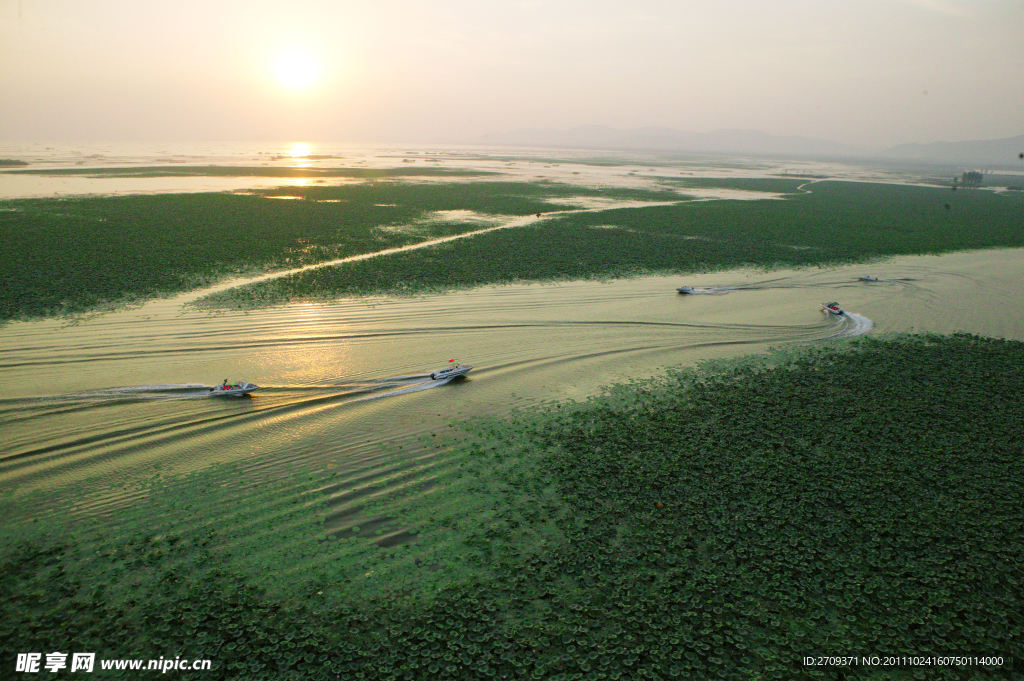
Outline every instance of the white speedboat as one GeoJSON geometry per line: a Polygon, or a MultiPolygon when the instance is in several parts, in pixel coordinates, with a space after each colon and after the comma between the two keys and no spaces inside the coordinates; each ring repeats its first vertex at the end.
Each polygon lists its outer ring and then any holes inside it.
{"type": "Polygon", "coordinates": [[[875,277],[871,276],[860,276],[859,275],[858,280],[868,282],[876,282],[879,280],[875,277]]]}
{"type": "Polygon", "coordinates": [[[455,363],[441,370],[434,371],[430,373],[430,378],[434,380],[440,380],[453,378],[466,375],[473,367],[471,366],[465,366],[455,363]]]}
{"type": "Polygon", "coordinates": [[[687,286],[683,286],[676,289],[680,294],[692,294],[695,292],[693,288],[687,286]]]}
{"type": "Polygon", "coordinates": [[[260,388],[258,385],[244,381],[232,384],[225,379],[224,383],[219,386],[210,389],[210,396],[225,396],[240,397],[260,388]]]}
{"type": "Polygon", "coordinates": [[[845,314],[844,310],[840,307],[837,302],[832,302],[828,303],[822,303],[822,308],[830,314],[838,316],[841,316],[845,314]]]}

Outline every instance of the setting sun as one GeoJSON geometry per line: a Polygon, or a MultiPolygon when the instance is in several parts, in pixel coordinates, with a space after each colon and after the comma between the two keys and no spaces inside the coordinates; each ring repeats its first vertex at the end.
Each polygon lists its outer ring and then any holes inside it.
{"type": "Polygon", "coordinates": [[[274,64],[274,74],[279,82],[294,90],[304,90],[312,86],[319,79],[320,69],[318,62],[308,53],[300,51],[291,51],[279,55],[274,64]]]}
{"type": "Polygon", "coordinates": [[[291,144],[288,154],[293,158],[300,158],[308,156],[311,150],[311,146],[307,143],[301,142],[297,142],[291,144]]]}

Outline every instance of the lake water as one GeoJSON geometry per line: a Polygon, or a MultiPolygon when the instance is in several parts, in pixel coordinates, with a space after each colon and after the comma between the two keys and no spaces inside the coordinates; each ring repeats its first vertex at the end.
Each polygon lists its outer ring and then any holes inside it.
{"type": "MultiPolygon", "coordinates": [[[[613,160],[608,152],[487,147],[424,147],[406,146],[390,148],[289,143],[184,144],[98,143],[85,145],[0,143],[0,158],[19,160],[31,164],[23,168],[0,168],[0,199],[141,193],[171,193],[207,191],[229,191],[282,186],[305,186],[312,182],[335,184],[352,181],[344,178],[299,178],[179,176],[129,177],[90,175],[88,169],[156,167],[173,171],[176,167],[209,165],[262,168],[375,168],[475,170],[501,174],[495,178],[528,181],[547,180],[589,186],[658,187],[665,179],[809,176],[880,182],[928,182],[918,172],[834,162],[744,159],[728,162],[721,158],[664,154],[628,154],[613,160]],[[18,171],[43,169],[83,171],[77,175],[35,175],[18,171]]],[[[708,189],[693,194],[715,198],[750,198],[732,190],[708,189]]]]}
{"type": "MultiPolygon", "coordinates": [[[[455,433],[448,425],[555,401],[587,399],[609,384],[656,375],[666,367],[869,333],[962,331],[1023,341],[1024,249],[900,258],[873,264],[831,269],[721,272],[696,276],[488,287],[443,295],[346,299],[324,304],[296,304],[249,312],[206,313],[183,306],[206,292],[196,292],[86,319],[11,323],[0,327],[0,490],[17,490],[11,512],[24,518],[52,512],[54,499],[73,499],[75,518],[114,518],[130,504],[141,522],[163,507],[145,505],[151,482],[231,462],[231,479],[205,478],[217,489],[241,477],[252,482],[287,479],[289,500],[301,505],[331,476],[328,532],[346,524],[367,495],[385,495],[402,485],[431,486],[431,449],[423,437],[455,433]],[[212,398],[207,390],[225,379],[253,381],[262,387],[248,398],[212,398]],[[475,367],[467,378],[447,383],[428,378],[452,358],[475,367]],[[820,304],[835,299],[850,313],[842,318],[825,315],[820,304]],[[676,287],[699,286],[705,295],[678,295],[676,287]]],[[[324,147],[297,144],[205,145],[2,145],[0,157],[25,160],[34,168],[91,168],[191,165],[318,167],[436,167],[495,171],[494,179],[549,180],[595,187],[678,187],[666,178],[803,176],[888,182],[928,182],[928,178],[868,167],[810,162],[783,163],[638,155],[611,163],[599,153],[538,150],[324,147]]],[[[145,192],[230,191],[307,184],[316,178],[43,176],[0,172],[0,199],[145,192]]],[[[259,541],[281,547],[294,540],[291,527],[277,523],[277,507],[258,507],[259,541]]],[[[774,198],[769,194],[711,189],[693,193],[704,200],[774,198]]],[[[482,220],[481,228],[514,228],[534,217],[482,220]]],[[[576,210],[599,210],[616,204],[589,199],[577,202],[576,210]]],[[[205,522],[215,522],[221,510],[209,509],[205,522]]],[[[242,484],[234,505],[248,500],[242,484]]]]}
{"type": "Polygon", "coordinates": [[[503,286],[411,298],[347,299],[328,304],[297,304],[250,312],[205,313],[182,308],[186,295],[69,324],[63,321],[19,322],[0,327],[0,431],[0,485],[26,493],[23,511],[37,512],[51,494],[76,493],[83,513],[107,513],[132,500],[139,480],[197,470],[228,461],[264,477],[292,466],[334,466],[353,479],[373,479],[387,465],[381,447],[415,449],[419,436],[447,429],[447,424],[555,400],[584,399],[609,384],[655,375],[664,367],[865,333],[963,331],[1024,341],[1024,316],[1013,312],[1023,305],[1024,249],[899,258],[853,267],[765,272],[733,271],[686,277],[651,277],[632,280],[503,286]],[[263,388],[248,398],[209,398],[205,390],[223,379],[253,381],[263,388]],[[450,358],[475,367],[466,380],[446,383],[430,380],[426,372],[445,366],[450,358]],[[851,315],[828,318],[819,303],[837,300],[851,315]],[[709,295],[679,296],[674,288],[683,285],[706,287],[709,295]],[[867,273],[880,279],[869,283],[856,280],[867,273]]]}

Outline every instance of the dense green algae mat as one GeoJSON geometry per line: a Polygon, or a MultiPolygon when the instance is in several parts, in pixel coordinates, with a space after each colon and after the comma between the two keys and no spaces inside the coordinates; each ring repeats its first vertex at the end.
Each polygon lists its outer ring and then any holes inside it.
{"type": "Polygon", "coordinates": [[[474,179],[473,172],[442,168],[401,168],[395,169],[173,166],[147,168],[61,169],[31,172],[150,177],[165,175],[306,177],[313,183],[348,177],[354,185],[292,187],[251,192],[20,200],[0,201],[0,321],[89,311],[195,289],[234,275],[293,268],[476,230],[483,223],[445,218],[440,211],[467,210],[486,216],[520,216],[566,210],[577,197],[676,202],[672,204],[551,215],[535,224],[413,251],[309,271],[221,293],[203,302],[212,307],[253,307],[295,300],[382,293],[403,294],[521,281],[622,277],[651,273],[687,273],[747,266],[766,267],[840,264],[887,256],[1024,245],[1024,195],[911,186],[771,178],[648,178],[653,188],[583,187],[546,181],[531,183],[474,179]],[[686,191],[716,188],[783,193],[782,200],[687,200],[686,191]],[[302,200],[267,200],[285,194],[302,200]]]}
{"type": "MultiPolygon", "coordinates": [[[[352,185],[284,188],[247,193],[219,193],[13,200],[0,202],[0,320],[89,311],[101,306],[190,290],[232,275],[290,268],[390,248],[481,228],[480,222],[446,220],[438,211],[467,210],[486,215],[525,215],[553,209],[552,200],[583,195],[635,198],[664,198],[665,193],[630,190],[592,190],[556,184],[488,182],[435,182],[419,184],[397,181],[371,181],[352,185]],[[276,196],[300,196],[304,200],[270,200],[276,196]]],[[[386,171],[341,168],[358,177],[387,175],[386,171]]]]}
{"type": "Polygon", "coordinates": [[[618,387],[584,404],[555,404],[436,433],[411,460],[395,463],[394,476],[430,469],[429,494],[366,496],[362,508],[339,509],[330,471],[300,471],[267,484],[225,469],[151,485],[115,518],[104,521],[43,519],[18,523],[17,497],[9,497],[0,566],[6,597],[0,601],[0,636],[5,650],[97,650],[107,657],[187,656],[215,661],[202,678],[535,679],[735,678],[1015,678],[1024,655],[1024,446],[1024,411],[1019,392],[1024,377],[1024,343],[959,335],[868,339],[670,372],[661,378],[618,387]],[[997,656],[1002,667],[807,668],[804,656],[997,656]]]}
{"type": "Polygon", "coordinates": [[[664,184],[680,190],[718,188],[788,193],[783,200],[716,200],[558,215],[525,227],[488,233],[423,249],[299,273],[223,292],[203,300],[211,307],[253,307],[296,300],[372,293],[399,294],[524,281],[623,277],[642,274],[690,273],[751,266],[768,268],[843,264],[894,255],[933,254],[960,250],[1024,246],[1024,196],[898,185],[770,179],[661,179],[664,184]]]}

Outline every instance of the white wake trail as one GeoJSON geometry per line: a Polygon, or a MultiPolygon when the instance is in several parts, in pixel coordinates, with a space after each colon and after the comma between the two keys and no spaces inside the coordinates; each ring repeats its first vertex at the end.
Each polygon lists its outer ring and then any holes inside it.
{"type": "Polygon", "coordinates": [[[837,331],[834,333],[825,337],[825,339],[842,338],[852,337],[867,334],[873,328],[873,324],[872,320],[857,313],[845,312],[844,315],[837,317],[837,331]]]}
{"type": "Polygon", "coordinates": [[[408,394],[438,387],[446,384],[459,377],[452,377],[454,378],[440,379],[436,380],[432,379],[396,390],[372,395],[355,400],[353,402],[372,400],[408,394]]]}

